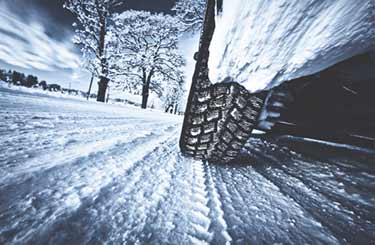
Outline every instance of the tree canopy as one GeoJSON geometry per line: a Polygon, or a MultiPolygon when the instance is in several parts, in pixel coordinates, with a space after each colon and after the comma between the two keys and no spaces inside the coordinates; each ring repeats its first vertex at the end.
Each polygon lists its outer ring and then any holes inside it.
{"type": "Polygon", "coordinates": [[[151,91],[161,96],[166,94],[170,87],[179,87],[183,78],[182,66],[184,65],[184,60],[178,49],[178,43],[180,31],[180,22],[173,16],[161,14],[153,14],[143,11],[127,11],[118,15],[114,19],[115,23],[112,42],[112,48],[117,51],[117,55],[116,70],[121,71],[124,77],[116,82],[121,86],[136,90],[142,90],[143,100],[143,107],[146,107],[148,94],[151,91]]]}

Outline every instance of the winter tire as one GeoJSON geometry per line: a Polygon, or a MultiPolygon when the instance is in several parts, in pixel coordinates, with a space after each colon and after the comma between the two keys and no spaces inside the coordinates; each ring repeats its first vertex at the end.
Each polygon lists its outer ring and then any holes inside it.
{"type": "Polygon", "coordinates": [[[193,97],[189,107],[187,108],[180,142],[180,148],[185,155],[191,156],[197,159],[202,159],[218,163],[228,162],[236,158],[242,148],[250,136],[252,131],[255,126],[265,98],[266,94],[262,93],[256,94],[251,94],[243,87],[236,83],[222,83],[220,84],[215,84],[205,89],[194,91],[193,97]]]}

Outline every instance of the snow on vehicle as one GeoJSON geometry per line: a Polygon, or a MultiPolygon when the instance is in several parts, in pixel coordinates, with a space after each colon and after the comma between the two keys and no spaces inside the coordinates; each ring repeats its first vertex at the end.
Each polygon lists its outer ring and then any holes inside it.
{"type": "Polygon", "coordinates": [[[374,119],[375,112],[371,109],[374,104],[365,90],[371,89],[375,75],[366,77],[358,75],[363,66],[365,74],[373,74],[375,42],[375,5],[371,0],[359,5],[352,1],[343,0],[331,2],[325,1],[258,1],[252,2],[241,0],[227,2],[208,0],[199,49],[195,56],[196,66],[187,105],[180,141],[180,148],[185,155],[214,162],[228,162],[236,158],[255,128],[267,131],[330,140],[352,144],[361,139],[361,144],[370,147],[375,145],[374,127],[365,126],[374,119]],[[334,102],[325,110],[320,110],[322,103],[315,103],[319,106],[310,106],[325,87],[324,100],[327,104],[332,96],[334,102]],[[355,95],[356,91],[361,91],[361,100],[341,96],[343,89],[355,95]],[[345,110],[336,111],[339,106],[342,110],[343,104],[354,104],[345,118],[345,110]],[[344,84],[345,75],[358,90],[352,90],[344,84]],[[358,110],[361,116],[370,115],[370,121],[352,119],[358,116],[358,110]],[[294,115],[302,112],[304,108],[314,111],[305,113],[300,117],[294,115]],[[347,120],[346,126],[340,126],[340,120],[347,120]],[[362,111],[357,108],[368,108],[362,111]],[[219,28],[214,29],[217,22],[219,28]],[[328,124],[324,118],[329,118],[328,124]],[[330,117],[330,110],[334,111],[330,117]],[[340,61],[346,64],[339,65],[340,61]]]}

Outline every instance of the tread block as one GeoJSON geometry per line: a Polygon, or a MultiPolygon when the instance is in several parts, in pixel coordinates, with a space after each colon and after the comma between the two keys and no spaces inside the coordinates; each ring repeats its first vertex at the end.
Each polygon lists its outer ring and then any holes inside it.
{"type": "Polygon", "coordinates": [[[230,132],[234,134],[237,130],[238,127],[237,126],[234,122],[231,121],[227,123],[227,127],[230,132]]]}
{"type": "Polygon", "coordinates": [[[254,126],[254,124],[248,121],[245,121],[245,120],[241,122],[240,127],[246,132],[250,132],[254,126]]]}
{"type": "Polygon", "coordinates": [[[198,138],[190,137],[188,138],[187,139],[187,143],[191,145],[194,145],[198,143],[198,138]]]}
{"type": "Polygon", "coordinates": [[[230,89],[228,87],[224,86],[214,86],[216,85],[213,86],[212,95],[213,97],[217,97],[222,96],[228,94],[229,94],[230,89]]]}
{"type": "Polygon", "coordinates": [[[198,114],[206,112],[208,108],[208,105],[205,103],[198,103],[194,106],[192,106],[191,114],[192,113],[198,114]]]}
{"type": "Polygon", "coordinates": [[[192,116],[192,117],[191,121],[193,125],[199,125],[203,123],[205,118],[204,119],[204,115],[202,114],[200,115],[192,116]]]}
{"type": "Polygon", "coordinates": [[[240,109],[244,109],[245,108],[247,104],[247,100],[242,96],[239,96],[235,98],[235,99],[236,106],[237,104],[240,109]]]}
{"type": "Polygon", "coordinates": [[[208,112],[207,113],[206,119],[209,123],[210,122],[214,120],[216,120],[220,118],[220,110],[213,110],[208,112]]]}
{"type": "Polygon", "coordinates": [[[211,134],[205,134],[204,136],[203,134],[200,140],[201,143],[208,143],[212,141],[212,139],[213,135],[211,134]]]}
{"type": "Polygon", "coordinates": [[[236,157],[238,154],[238,152],[233,150],[230,150],[226,152],[227,155],[231,157],[236,157]]]}
{"type": "Polygon", "coordinates": [[[206,134],[211,133],[216,131],[216,126],[215,122],[210,122],[210,123],[203,125],[203,132],[206,134]]]}
{"type": "Polygon", "coordinates": [[[207,151],[205,150],[197,150],[195,151],[196,155],[200,155],[205,156],[207,155],[207,151]]]}
{"type": "Polygon", "coordinates": [[[226,105],[226,100],[224,96],[221,96],[211,100],[209,104],[209,105],[211,109],[224,108],[226,105]]]}
{"type": "Polygon", "coordinates": [[[202,102],[206,102],[210,100],[211,99],[211,95],[209,90],[205,90],[203,91],[199,91],[197,95],[197,100],[202,103],[202,102]]]}
{"type": "Polygon", "coordinates": [[[261,109],[263,103],[264,102],[260,101],[260,99],[254,96],[255,97],[251,97],[250,99],[250,103],[252,107],[259,110],[260,109],[261,109]]]}
{"type": "Polygon", "coordinates": [[[235,107],[234,107],[230,113],[230,114],[236,121],[240,121],[242,118],[242,116],[239,110],[235,107]]]}
{"type": "Polygon", "coordinates": [[[238,142],[233,142],[231,145],[233,149],[237,150],[241,150],[243,146],[242,143],[241,141],[241,143],[237,141],[238,142]]]}
{"type": "Polygon", "coordinates": [[[221,143],[217,145],[217,149],[218,149],[224,152],[228,147],[223,141],[222,143],[221,143]]]}
{"type": "Polygon", "coordinates": [[[249,133],[247,133],[239,129],[234,135],[240,140],[243,141],[243,140],[247,140],[247,139],[249,135],[249,133]]]}
{"type": "Polygon", "coordinates": [[[186,148],[191,151],[195,151],[196,149],[197,148],[193,145],[186,145],[186,148]]]}
{"type": "Polygon", "coordinates": [[[209,147],[209,145],[207,144],[201,144],[196,148],[199,150],[207,150],[209,147]]]}
{"type": "Polygon", "coordinates": [[[252,121],[255,121],[257,117],[258,113],[259,112],[255,111],[252,107],[248,107],[246,108],[245,108],[243,113],[245,117],[252,121]]]}
{"type": "Polygon", "coordinates": [[[201,127],[194,127],[190,129],[190,134],[193,136],[198,136],[201,132],[201,130],[202,132],[201,127]]]}
{"type": "Polygon", "coordinates": [[[227,131],[225,131],[222,136],[224,141],[227,143],[230,143],[231,142],[233,137],[231,133],[227,131]]]}

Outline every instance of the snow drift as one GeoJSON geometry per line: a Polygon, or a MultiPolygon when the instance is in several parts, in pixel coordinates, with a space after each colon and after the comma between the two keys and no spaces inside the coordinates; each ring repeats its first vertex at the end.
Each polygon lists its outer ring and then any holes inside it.
{"type": "Polygon", "coordinates": [[[245,0],[224,1],[224,10],[222,16],[217,17],[217,25],[211,47],[210,66],[210,77],[213,82],[220,82],[229,77],[233,80],[242,84],[251,91],[259,90],[274,87],[287,80],[315,73],[334,64],[358,54],[375,49],[375,2],[371,0],[339,0],[333,1],[311,0],[255,0],[251,1],[245,0]]]}

